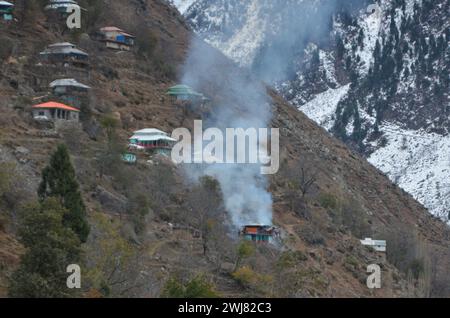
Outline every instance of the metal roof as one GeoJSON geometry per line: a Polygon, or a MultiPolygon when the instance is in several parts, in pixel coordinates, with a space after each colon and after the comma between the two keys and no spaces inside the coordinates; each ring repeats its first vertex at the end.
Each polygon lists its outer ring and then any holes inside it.
{"type": "Polygon", "coordinates": [[[361,243],[364,245],[371,245],[386,246],[387,244],[385,240],[374,240],[370,238],[366,238],[365,240],[361,240],[361,243]]]}
{"type": "Polygon", "coordinates": [[[55,43],[47,46],[49,47],[47,48],[62,47],[67,47],[65,46],[75,47],[75,44],[73,44],[69,42],[57,42],[59,43],[55,43]]]}
{"type": "Polygon", "coordinates": [[[117,32],[121,34],[122,35],[129,37],[135,38],[135,36],[127,33],[121,29],[117,27],[113,26],[107,26],[109,27],[104,27],[99,30],[102,32],[117,32]]]}
{"type": "Polygon", "coordinates": [[[182,95],[190,95],[194,96],[203,97],[204,95],[193,90],[190,86],[186,85],[176,85],[168,89],[166,94],[175,96],[182,95]]]}
{"type": "Polygon", "coordinates": [[[41,55],[58,54],[75,54],[80,55],[89,56],[87,53],[75,47],[75,45],[71,43],[67,42],[63,42],[61,43],[57,43],[49,45],[44,51],[40,53],[41,55]]]}
{"type": "Polygon", "coordinates": [[[147,128],[145,129],[139,130],[134,132],[134,135],[168,135],[167,133],[155,128],[147,128]]]}
{"type": "Polygon", "coordinates": [[[158,140],[171,141],[176,142],[177,140],[165,135],[134,135],[130,138],[129,138],[130,140],[147,141],[160,141],[158,140]]]}
{"type": "Polygon", "coordinates": [[[59,79],[50,83],[49,85],[51,88],[61,86],[65,86],[78,87],[88,89],[92,88],[91,87],[78,82],[74,79],[59,79]]]}
{"type": "Polygon", "coordinates": [[[38,109],[38,108],[43,109],[61,109],[70,111],[79,112],[79,110],[73,107],[60,103],[50,101],[52,102],[41,103],[43,104],[34,105],[33,108],[38,109]]]}

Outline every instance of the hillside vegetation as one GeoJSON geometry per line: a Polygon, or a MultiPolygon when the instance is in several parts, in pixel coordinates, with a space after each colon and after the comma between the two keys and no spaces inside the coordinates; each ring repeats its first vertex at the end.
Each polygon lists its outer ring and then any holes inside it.
{"type": "MultiPolygon", "coordinates": [[[[48,249],[79,254],[82,267],[82,289],[76,294],[57,296],[110,297],[400,297],[450,296],[450,232],[445,224],[432,216],[416,201],[360,156],[294,108],[269,87],[267,92],[272,104],[273,126],[281,128],[280,171],[269,178],[268,190],[273,198],[273,220],[281,232],[280,244],[256,244],[242,240],[226,226],[228,220],[220,184],[209,176],[193,182],[167,158],[155,157],[129,166],[120,159],[128,137],[137,129],[154,127],[169,132],[178,127],[192,128],[194,119],[214,118],[221,110],[217,105],[226,98],[212,86],[202,88],[204,94],[211,98],[209,109],[201,111],[176,107],[165,94],[169,87],[179,82],[191,41],[195,37],[177,11],[161,0],[79,1],[89,12],[82,31],[69,31],[59,24],[49,20],[42,8],[42,1],[16,1],[17,21],[9,25],[0,25],[1,58],[0,93],[0,296],[54,296],[55,288],[45,295],[45,289],[23,291],[17,287],[17,277],[36,247],[23,232],[23,227],[37,218],[50,224],[48,229],[68,239],[55,246],[50,239],[48,249]],[[88,103],[82,110],[80,127],[67,126],[55,130],[42,128],[31,119],[31,107],[45,92],[36,82],[36,65],[39,53],[50,43],[69,41],[89,53],[91,70],[87,84],[92,87],[88,103]],[[79,190],[86,215],[89,232],[83,230],[83,221],[70,226],[63,218],[73,206],[56,203],[51,198],[65,195],[51,191],[43,196],[39,186],[54,161],[51,157],[62,143],[66,145],[77,182],[70,185],[79,190]],[[136,46],[130,53],[110,51],[92,37],[96,30],[107,25],[115,25],[137,36],[136,46]],[[367,266],[373,263],[382,264],[383,288],[372,291],[366,287],[367,266]],[[381,238],[388,240],[388,253],[384,255],[362,246],[359,240],[366,237],[381,238]],[[306,184],[312,176],[314,181],[306,184]]],[[[214,49],[204,44],[205,56],[210,50],[221,57],[217,69],[202,75],[239,73],[254,79],[214,49]]],[[[40,231],[38,237],[46,237],[50,232],[40,231]]]]}

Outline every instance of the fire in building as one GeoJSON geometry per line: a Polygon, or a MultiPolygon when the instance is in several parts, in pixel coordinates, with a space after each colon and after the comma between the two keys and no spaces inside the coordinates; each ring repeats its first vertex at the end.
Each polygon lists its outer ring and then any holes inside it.
{"type": "Polygon", "coordinates": [[[105,27],[101,28],[98,34],[98,39],[105,43],[106,47],[115,50],[130,51],[132,46],[134,46],[135,36],[131,35],[132,34],[127,33],[121,29],[114,26],[105,27]]]}
{"type": "Polygon", "coordinates": [[[168,134],[160,130],[153,128],[148,128],[133,132],[133,136],[129,138],[129,148],[135,150],[141,150],[150,152],[155,154],[159,154],[167,156],[170,156],[172,148],[176,142],[176,140],[168,136],[168,134]]]}
{"type": "Polygon", "coordinates": [[[240,234],[244,239],[260,243],[269,243],[273,241],[274,237],[278,235],[277,233],[277,229],[273,226],[261,225],[247,225],[242,228],[240,234]]]}
{"type": "Polygon", "coordinates": [[[38,121],[64,121],[79,122],[79,110],[75,108],[61,103],[51,101],[44,103],[32,106],[33,118],[38,121]]]}

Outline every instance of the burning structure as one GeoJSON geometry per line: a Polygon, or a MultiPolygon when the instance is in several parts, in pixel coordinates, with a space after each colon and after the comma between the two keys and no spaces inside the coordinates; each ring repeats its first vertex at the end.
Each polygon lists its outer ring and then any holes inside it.
{"type": "Polygon", "coordinates": [[[273,239],[274,237],[278,235],[278,232],[276,228],[272,226],[264,225],[246,225],[241,229],[240,234],[244,239],[260,243],[270,243],[273,239]]]}

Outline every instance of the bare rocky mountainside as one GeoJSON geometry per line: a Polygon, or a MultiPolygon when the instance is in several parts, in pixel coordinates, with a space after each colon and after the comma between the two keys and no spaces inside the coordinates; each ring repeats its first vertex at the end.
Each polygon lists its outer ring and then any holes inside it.
{"type": "MultiPolygon", "coordinates": [[[[418,202],[360,155],[294,107],[279,90],[260,82],[256,74],[240,66],[195,34],[175,7],[163,0],[77,1],[84,9],[81,30],[69,31],[59,17],[43,9],[47,1],[15,0],[14,21],[0,24],[0,242],[0,297],[24,295],[49,297],[40,290],[20,288],[20,268],[33,265],[29,256],[37,247],[46,252],[46,242],[29,242],[27,230],[37,224],[27,223],[27,213],[42,221],[45,215],[50,220],[35,230],[51,240],[61,235],[60,251],[76,241],[70,230],[52,230],[58,221],[58,202],[42,200],[41,181],[53,177],[46,166],[57,165],[54,154],[59,144],[66,144],[84,205],[90,232],[81,248],[82,285],[78,293],[60,296],[99,297],[400,297],[450,297],[450,232],[446,223],[432,215],[418,202]],[[178,127],[194,128],[194,120],[201,120],[206,124],[219,127],[231,125],[265,125],[280,129],[280,168],[277,174],[262,176],[246,167],[197,170],[174,164],[166,156],[138,154],[136,164],[128,164],[121,158],[134,131],[146,128],[156,128],[169,133],[178,127]],[[38,121],[34,117],[43,115],[32,106],[51,101],[63,102],[51,93],[49,82],[67,77],[68,73],[90,89],[86,100],[82,100],[79,107],[80,123],[38,121]],[[90,57],[61,68],[43,62],[41,54],[49,45],[68,41],[90,57]],[[240,219],[273,222],[279,234],[273,244],[247,241],[238,235],[240,219]],[[115,26],[137,37],[130,51],[107,48],[105,42],[98,40],[98,30],[115,26]],[[176,103],[166,93],[170,87],[180,83],[189,85],[207,97],[200,107],[176,103]],[[382,285],[380,289],[369,289],[366,284],[367,268],[371,264],[381,265],[382,285]],[[365,238],[387,240],[387,253],[378,252],[360,243],[365,238]]],[[[331,95],[334,90],[358,91],[359,85],[348,86],[349,71],[336,72],[335,84],[324,92],[331,95]]],[[[320,50],[320,68],[331,53],[320,50]]],[[[33,286],[46,286],[41,276],[33,286]]],[[[34,259],[51,255],[38,253],[34,259]]]]}

